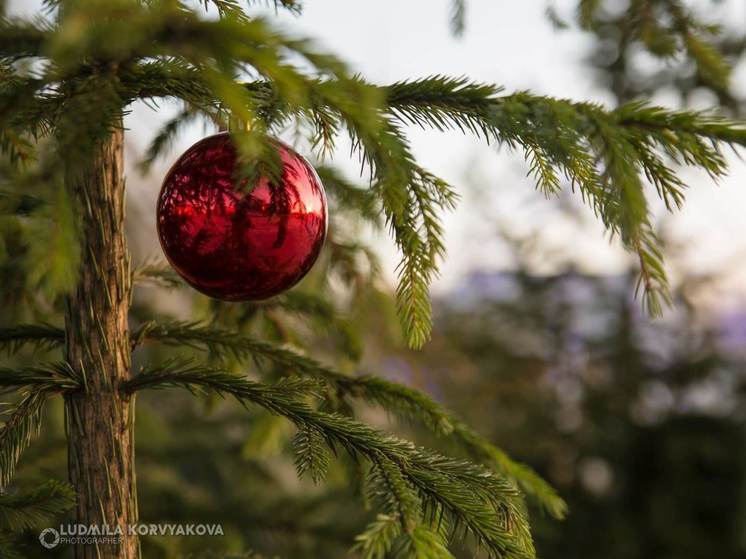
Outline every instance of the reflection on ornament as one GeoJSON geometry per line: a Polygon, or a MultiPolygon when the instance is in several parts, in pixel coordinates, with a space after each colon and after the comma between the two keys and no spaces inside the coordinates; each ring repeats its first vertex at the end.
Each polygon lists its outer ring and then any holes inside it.
{"type": "Polygon", "coordinates": [[[264,176],[251,188],[237,180],[237,154],[229,134],[221,133],[203,139],[192,146],[178,159],[166,176],[157,204],[157,224],[161,245],[172,266],[194,288],[213,297],[230,301],[263,299],[277,294],[296,284],[312,267],[324,243],[327,226],[327,204],[322,184],[312,166],[291,148],[279,141],[275,141],[283,166],[280,184],[273,184],[264,176]]]}

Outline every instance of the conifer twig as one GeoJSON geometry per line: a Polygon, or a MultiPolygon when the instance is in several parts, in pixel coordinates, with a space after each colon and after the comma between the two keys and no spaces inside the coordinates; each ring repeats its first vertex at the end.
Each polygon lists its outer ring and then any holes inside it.
{"type": "Polygon", "coordinates": [[[337,414],[318,411],[300,398],[308,393],[308,380],[286,379],[274,385],[262,384],[231,373],[203,366],[172,362],[160,367],[144,371],[125,384],[124,388],[131,392],[149,388],[176,386],[191,389],[209,388],[220,394],[232,396],[244,405],[254,404],[287,418],[300,428],[309,427],[318,430],[326,444],[343,448],[353,456],[376,464],[383,460],[399,473],[409,489],[400,488],[406,492],[413,491],[435,515],[447,514],[454,524],[454,529],[460,526],[468,530],[494,558],[527,558],[535,556],[520,502],[520,495],[511,482],[482,467],[462,461],[454,460],[417,447],[413,444],[379,432],[366,425],[337,414]]]}
{"type": "Polygon", "coordinates": [[[141,331],[133,331],[133,338],[145,341],[152,340],[171,345],[188,346],[210,350],[213,355],[225,354],[238,360],[255,359],[266,359],[286,369],[289,374],[319,379],[328,384],[340,395],[358,398],[379,406],[400,417],[419,422],[438,436],[454,438],[474,459],[491,467],[515,480],[521,490],[554,517],[562,518],[566,511],[566,505],[552,487],[527,466],[513,461],[502,451],[481,437],[446,409],[421,392],[409,387],[370,375],[350,376],[287,348],[220,329],[195,323],[176,322],[164,323],[151,322],[143,326],[141,331]]]}

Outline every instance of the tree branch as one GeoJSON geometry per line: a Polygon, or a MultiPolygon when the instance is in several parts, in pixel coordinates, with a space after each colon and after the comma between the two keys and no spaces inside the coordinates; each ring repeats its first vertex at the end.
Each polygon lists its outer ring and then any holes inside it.
{"type": "Polygon", "coordinates": [[[309,426],[319,431],[330,446],[339,445],[354,457],[363,458],[374,463],[383,458],[391,462],[405,479],[416,489],[432,510],[447,513],[456,524],[465,527],[489,551],[490,557],[520,558],[533,557],[533,550],[526,538],[528,531],[526,520],[520,506],[520,495],[509,480],[500,477],[480,466],[444,457],[340,415],[317,411],[300,398],[308,394],[310,385],[308,379],[285,379],[274,385],[260,383],[223,371],[206,367],[171,363],[159,368],[145,371],[126,383],[125,389],[132,392],[146,388],[178,386],[193,390],[208,388],[224,395],[231,395],[243,405],[254,404],[287,418],[300,428],[309,426]]]}
{"type": "Polygon", "coordinates": [[[383,408],[399,417],[417,421],[437,435],[454,439],[475,459],[514,479],[523,492],[554,517],[562,518],[566,511],[566,505],[552,487],[527,466],[513,461],[501,450],[484,439],[446,409],[423,393],[409,387],[370,375],[352,377],[289,349],[224,330],[207,327],[201,324],[180,322],[160,323],[149,322],[133,334],[133,338],[145,341],[151,340],[171,345],[187,346],[210,351],[216,355],[226,354],[240,361],[250,359],[266,359],[286,369],[289,374],[298,375],[320,380],[329,385],[339,395],[360,399],[383,408]]]}

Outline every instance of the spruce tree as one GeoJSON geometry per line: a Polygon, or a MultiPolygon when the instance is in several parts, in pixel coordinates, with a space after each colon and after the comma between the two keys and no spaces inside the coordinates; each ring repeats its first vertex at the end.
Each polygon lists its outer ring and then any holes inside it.
{"type": "MultiPolygon", "coordinates": [[[[26,345],[61,352],[56,361],[4,367],[0,372],[0,386],[15,397],[0,432],[0,486],[9,486],[20,455],[40,429],[45,401],[57,396],[64,398],[71,489],[53,482],[30,493],[6,496],[0,504],[15,515],[15,525],[5,524],[0,545],[12,557],[12,530],[52,510],[73,506],[76,524],[124,526],[138,522],[133,429],[137,393],[170,387],[223,396],[288,420],[296,429],[292,446],[298,474],[322,483],[333,460],[355,459],[363,501],[374,513],[366,530],[350,542],[353,557],[452,557],[452,545],[477,545],[487,557],[513,559],[534,557],[527,506],[537,506],[558,519],[566,513],[563,500],[536,473],[507,455],[422,392],[372,375],[353,374],[284,345],[222,325],[228,306],[210,303],[196,321],[178,321],[153,314],[145,320],[131,308],[134,283],[150,281],[177,288],[180,280],[163,264],[150,262],[131,268],[124,228],[123,119],[133,102],[179,101],[183,110],[156,134],[143,166],[159,158],[184,126],[199,120],[230,130],[246,172],[272,174],[275,164],[271,136],[293,126],[321,158],[345,135],[364,170],[361,188],[330,167],[318,167],[337,214],[386,226],[401,253],[395,298],[406,343],[417,350],[427,342],[432,324],[427,290],[445,253],[441,215],[457,203],[457,190],[418,164],[406,136],[410,126],[475,135],[489,143],[523,151],[538,188],[549,197],[566,187],[577,191],[605,225],[639,261],[639,287],[644,307],[657,316],[669,300],[665,270],[649,207],[647,183],[671,211],[683,204],[685,185],[676,172],[679,163],[701,168],[717,179],[727,171],[724,147],[746,145],[746,127],[712,113],[668,110],[637,100],[613,109],[526,92],[504,93],[499,86],[439,75],[386,84],[371,84],[331,53],[318,50],[312,41],[289,35],[233,0],[204,0],[219,17],[208,17],[199,7],[177,0],[47,0],[45,13],[34,19],[0,18],[0,164],[5,312],[0,343],[12,352],[26,345]],[[374,428],[355,418],[355,402],[367,403],[449,439],[467,458],[451,458],[374,428]],[[171,359],[132,367],[132,354],[145,344],[163,344],[205,353],[202,360],[171,359]]],[[[714,80],[728,79],[722,57],[700,36],[705,30],[677,0],[655,2],[668,42],[661,47],[645,27],[639,35],[670,54],[687,51],[714,80]]],[[[268,306],[317,317],[329,327],[334,289],[294,290],[269,302],[241,307],[244,315],[264,311],[263,319],[275,325],[268,306]]],[[[354,290],[358,275],[376,267],[370,253],[353,239],[336,238],[334,225],[324,268],[354,290]]],[[[75,557],[131,558],[140,556],[138,539],[125,531],[122,544],[78,545],[75,557]]],[[[590,27],[601,2],[583,2],[579,12],[590,27]]],[[[453,3],[453,32],[462,32],[465,3],[453,3]]],[[[297,0],[276,0],[275,7],[301,13],[297,0]]],[[[647,2],[631,2],[631,9],[647,14],[647,2]]],[[[632,18],[633,22],[650,26],[650,19],[632,18]]]]}

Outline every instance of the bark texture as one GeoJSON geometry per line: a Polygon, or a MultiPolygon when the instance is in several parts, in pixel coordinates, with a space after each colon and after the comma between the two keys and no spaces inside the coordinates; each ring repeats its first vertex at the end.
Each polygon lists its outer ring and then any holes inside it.
{"type": "Polygon", "coordinates": [[[123,532],[121,543],[100,543],[75,546],[75,557],[79,559],[134,559],[140,556],[137,537],[128,535],[127,527],[137,521],[133,431],[134,415],[134,397],[122,393],[118,388],[130,375],[130,350],[128,317],[131,295],[129,257],[124,229],[123,131],[118,129],[97,150],[94,165],[81,177],[72,178],[68,174],[69,187],[73,190],[82,225],[81,267],[77,287],[67,300],[66,325],[67,339],[66,348],[67,360],[85,379],[85,390],[68,397],[66,404],[69,476],[78,496],[75,522],[86,525],[107,525],[112,531],[118,525],[123,532]]]}

